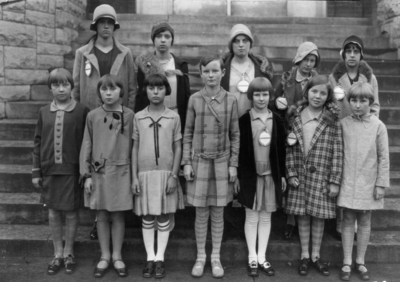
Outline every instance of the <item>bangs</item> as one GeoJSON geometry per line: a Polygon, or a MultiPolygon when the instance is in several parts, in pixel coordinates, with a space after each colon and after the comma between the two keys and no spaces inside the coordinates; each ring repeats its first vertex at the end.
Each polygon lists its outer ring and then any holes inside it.
{"type": "Polygon", "coordinates": [[[97,85],[97,90],[99,97],[101,96],[100,93],[100,88],[103,86],[110,87],[114,87],[116,86],[121,89],[121,91],[120,96],[122,97],[124,93],[124,89],[123,84],[119,77],[114,75],[108,74],[106,74],[100,79],[97,85]]]}
{"type": "Polygon", "coordinates": [[[270,96],[273,97],[274,95],[274,91],[271,83],[267,78],[263,77],[258,77],[254,79],[253,80],[250,84],[247,93],[247,95],[250,100],[253,100],[253,96],[254,92],[259,92],[268,91],[270,96]]]}
{"type": "Polygon", "coordinates": [[[368,84],[370,83],[362,82],[357,82],[359,83],[355,83],[350,87],[348,97],[347,96],[348,101],[353,98],[357,98],[361,99],[365,98],[369,100],[371,105],[374,101],[374,94],[373,96],[374,91],[372,85],[368,84]]]}
{"type": "Polygon", "coordinates": [[[52,83],[53,84],[57,84],[68,83],[71,85],[71,89],[75,88],[74,87],[74,85],[71,73],[65,69],[61,68],[57,68],[59,69],[54,69],[54,70],[50,72],[48,79],[48,86],[50,90],[51,88],[52,83]]]}
{"type": "Polygon", "coordinates": [[[165,76],[158,74],[153,74],[155,75],[151,75],[147,78],[146,79],[145,83],[146,87],[149,86],[166,86],[168,82],[167,78],[165,76]]]}

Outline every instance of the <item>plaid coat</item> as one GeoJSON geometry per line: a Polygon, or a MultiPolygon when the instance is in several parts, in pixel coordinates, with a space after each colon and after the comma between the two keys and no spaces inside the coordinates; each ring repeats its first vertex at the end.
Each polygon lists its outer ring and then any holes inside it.
{"type": "Polygon", "coordinates": [[[304,149],[302,125],[300,114],[304,107],[298,108],[298,114],[293,123],[292,130],[296,136],[298,142],[293,146],[287,146],[286,159],[286,172],[287,178],[294,177],[298,177],[300,184],[297,188],[289,186],[288,197],[286,211],[288,214],[301,215],[309,215],[320,218],[327,219],[336,217],[336,198],[332,198],[328,196],[328,189],[329,183],[341,184],[343,159],[343,150],[342,131],[340,123],[338,119],[338,108],[332,102],[328,107],[324,107],[323,113],[319,119],[309,149],[307,156],[304,155],[304,149]]]}

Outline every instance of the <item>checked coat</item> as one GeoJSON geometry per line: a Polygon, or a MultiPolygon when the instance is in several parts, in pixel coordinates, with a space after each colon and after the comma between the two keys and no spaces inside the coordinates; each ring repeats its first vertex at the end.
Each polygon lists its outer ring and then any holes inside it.
{"type": "Polygon", "coordinates": [[[292,127],[292,131],[296,135],[297,143],[292,146],[287,146],[286,157],[286,172],[287,178],[294,177],[298,177],[300,184],[297,188],[289,186],[288,197],[286,211],[288,214],[301,215],[308,215],[323,219],[336,218],[336,198],[329,197],[329,183],[340,185],[342,177],[343,153],[342,131],[340,123],[338,119],[338,111],[337,106],[331,103],[324,108],[322,114],[319,118],[317,126],[310,144],[308,154],[304,156],[304,148],[302,124],[300,113],[306,107],[300,107],[297,111],[297,117],[295,117],[292,127]]]}

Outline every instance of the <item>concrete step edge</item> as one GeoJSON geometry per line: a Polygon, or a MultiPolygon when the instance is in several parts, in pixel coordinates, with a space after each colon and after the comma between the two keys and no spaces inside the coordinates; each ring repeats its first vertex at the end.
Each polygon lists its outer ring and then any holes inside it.
{"type": "Polygon", "coordinates": [[[29,141],[15,140],[10,140],[12,141],[6,140],[0,140],[0,147],[6,148],[9,147],[32,147],[33,149],[33,141],[29,141]]]}
{"type": "Polygon", "coordinates": [[[0,174],[3,173],[3,174],[7,173],[12,174],[31,174],[32,172],[32,165],[26,165],[4,164],[0,164],[0,174]]]}

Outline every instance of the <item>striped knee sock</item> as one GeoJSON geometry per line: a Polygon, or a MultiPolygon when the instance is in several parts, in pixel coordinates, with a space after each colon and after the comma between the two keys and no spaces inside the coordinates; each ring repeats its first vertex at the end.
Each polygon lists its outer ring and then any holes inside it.
{"type": "Polygon", "coordinates": [[[312,261],[314,261],[318,258],[320,258],[320,249],[322,241],[324,229],[324,226],[325,220],[320,218],[312,217],[312,261]]]}
{"type": "Polygon", "coordinates": [[[157,253],[155,259],[155,261],[164,261],[164,256],[166,248],[168,243],[170,231],[168,231],[170,227],[170,222],[168,219],[166,222],[162,223],[158,222],[158,226],[157,243],[157,253]]]}
{"type": "Polygon", "coordinates": [[[149,221],[142,219],[142,230],[144,243],[147,255],[147,261],[153,261],[155,260],[154,243],[154,224],[155,220],[149,221]]]}
{"type": "Polygon", "coordinates": [[[218,207],[212,206],[211,209],[211,222],[212,244],[212,249],[211,260],[216,259],[220,259],[220,252],[221,246],[224,227],[224,221],[223,217],[224,207],[218,207]]]}
{"type": "Polygon", "coordinates": [[[205,250],[207,231],[208,225],[209,211],[209,207],[196,207],[195,231],[197,248],[197,259],[200,260],[205,261],[206,259],[206,254],[205,250]]]}
{"type": "Polygon", "coordinates": [[[309,250],[310,230],[310,216],[298,216],[298,224],[299,234],[301,245],[302,252],[301,254],[301,258],[309,258],[309,250]]]}

